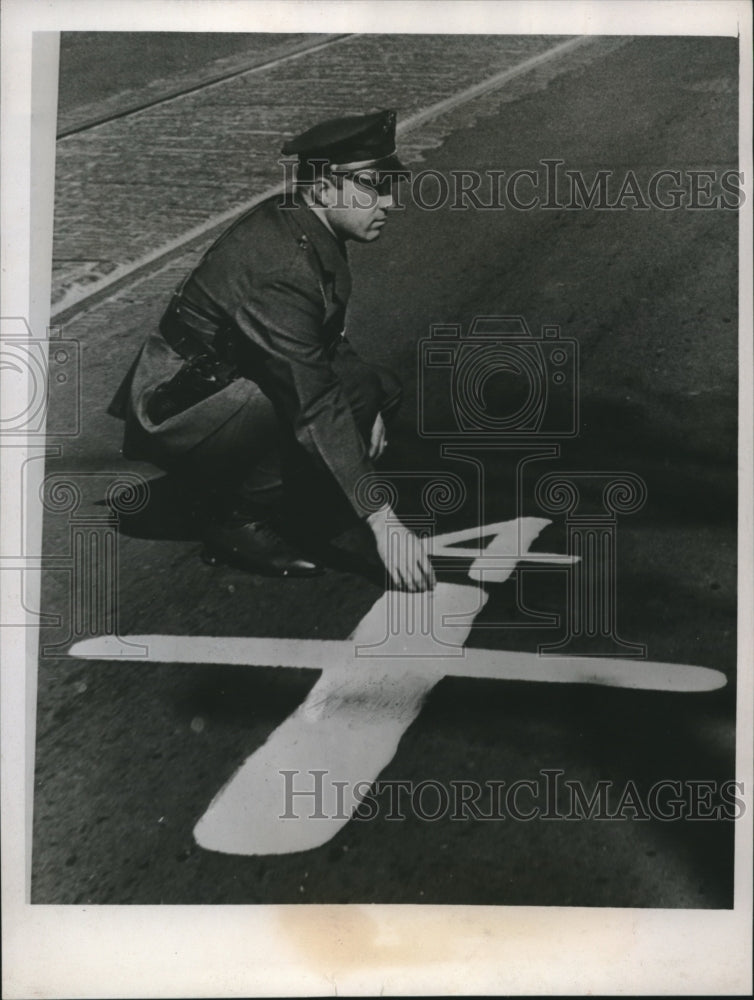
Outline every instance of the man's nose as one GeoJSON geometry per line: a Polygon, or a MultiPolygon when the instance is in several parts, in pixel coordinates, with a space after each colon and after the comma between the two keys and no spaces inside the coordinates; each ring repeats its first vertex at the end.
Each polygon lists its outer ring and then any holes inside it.
{"type": "Polygon", "coordinates": [[[396,203],[393,192],[389,192],[378,196],[378,207],[385,210],[388,210],[394,207],[396,203]]]}

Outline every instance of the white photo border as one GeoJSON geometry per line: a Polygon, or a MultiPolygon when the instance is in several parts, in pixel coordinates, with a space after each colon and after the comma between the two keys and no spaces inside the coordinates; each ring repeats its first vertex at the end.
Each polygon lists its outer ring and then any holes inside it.
{"type": "MultiPolygon", "coordinates": [[[[727,911],[483,906],[48,906],[29,903],[37,654],[38,637],[34,628],[2,627],[2,796],[4,997],[143,997],[422,994],[745,994],[751,992],[752,809],[736,823],[735,908],[727,911]]],[[[2,316],[26,317],[35,336],[43,336],[50,322],[50,281],[58,32],[82,30],[134,31],[389,32],[493,33],[738,36],[740,48],[740,161],[746,196],[740,215],[739,607],[738,632],[737,780],[743,780],[749,804],[752,785],[752,607],[754,603],[752,528],[752,264],[752,11],[747,0],[569,0],[337,2],[250,0],[64,0],[46,3],[4,0],[2,15],[2,316]]],[[[2,536],[5,553],[28,524],[27,552],[40,551],[42,510],[26,509],[27,522],[9,489],[2,510],[2,536]]],[[[0,573],[3,610],[39,606],[33,595],[22,596],[15,574],[0,573]]],[[[2,448],[3,483],[10,483],[27,453],[25,447],[2,448]]]]}

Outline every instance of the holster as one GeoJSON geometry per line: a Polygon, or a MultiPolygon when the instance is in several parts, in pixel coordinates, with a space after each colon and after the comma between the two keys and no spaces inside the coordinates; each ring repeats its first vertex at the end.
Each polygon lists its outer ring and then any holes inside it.
{"type": "Polygon", "coordinates": [[[175,295],[160,323],[160,331],[167,344],[186,361],[172,378],[156,387],[147,404],[147,414],[152,424],[159,424],[224,389],[240,375],[234,354],[231,329],[200,313],[175,295]]]}

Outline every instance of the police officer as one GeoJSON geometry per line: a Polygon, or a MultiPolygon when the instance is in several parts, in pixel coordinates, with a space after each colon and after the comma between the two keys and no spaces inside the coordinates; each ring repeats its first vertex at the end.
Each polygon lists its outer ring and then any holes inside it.
{"type": "Polygon", "coordinates": [[[295,189],[268,199],[248,211],[219,238],[179,287],[158,328],[149,335],[108,411],[125,420],[124,456],[147,460],[183,479],[191,493],[202,491],[207,501],[203,556],[207,562],[228,562],[253,572],[284,576],[311,576],[323,568],[296,546],[274,515],[284,509],[334,493],[370,525],[379,554],[396,586],[414,591],[434,586],[434,577],[423,543],[398,521],[389,506],[369,514],[359,506],[357,485],[387,447],[387,425],[400,401],[400,386],[392,372],[361,360],[342,332],[351,285],[345,246],[350,239],[367,244],[379,238],[393,200],[391,185],[403,168],[395,151],[395,112],[385,111],[324,121],[284,144],[282,153],[298,157],[295,189]],[[388,556],[388,535],[401,541],[388,556]]]}

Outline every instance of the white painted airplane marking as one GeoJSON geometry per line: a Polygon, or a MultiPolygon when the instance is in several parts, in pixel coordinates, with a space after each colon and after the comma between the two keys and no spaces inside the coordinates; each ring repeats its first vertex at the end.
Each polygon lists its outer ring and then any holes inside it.
{"type": "MultiPolygon", "coordinates": [[[[316,848],[328,842],[348,821],[374,781],[393,758],[403,733],[417,716],[429,691],[445,676],[565,683],[579,683],[682,692],[714,690],[727,682],[722,672],[697,666],[593,657],[543,657],[530,653],[464,648],[474,620],[488,599],[482,586],[439,582],[434,591],[417,594],[389,591],[382,595],[346,641],[187,636],[107,636],[76,643],[68,655],[99,659],[147,660],[151,662],[301,667],[322,671],[306,699],[241,766],[213,800],[193,831],[198,844],[208,850],[241,855],[279,854],[316,848]],[[285,771],[295,790],[312,787],[312,773],[323,771],[317,804],[305,796],[295,796],[292,818],[285,818],[285,771]],[[405,628],[391,634],[387,628],[391,603],[398,598],[401,623],[431,622],[431,629],[405,628]],[[123,642],[143,644],[148,650],[146,658],[135,653],[123,642]]],[[[504,582],[520,561],[572,562],[572,557],[529,552],[529,547],[549,521],[536,518],[523,518],[434,537],[431,550],[434,556],[472,558],[469,574],[476,581],[504,582]],[[457,548],[455,544],[492,535],[487,548],[457,548]]]]}

